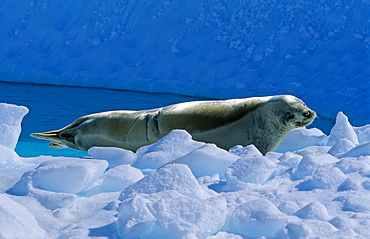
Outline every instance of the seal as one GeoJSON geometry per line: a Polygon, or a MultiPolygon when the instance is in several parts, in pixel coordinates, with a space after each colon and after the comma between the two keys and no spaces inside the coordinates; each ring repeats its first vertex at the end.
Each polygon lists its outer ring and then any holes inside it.
{"type": "Polygon", "coordinates": [[[221,148],[228,149],[236,145],[246,146],[253,144],[264,154],[275,149],[288,132],[295,128],[309,125],[316,118],[316,113],[307,107],[302,100],[290,95],[258,97],[213,101],[200,101],[186,102],[155,109],[138,111],[112,111],[93,114],[81,117],[69,125],[61,129],[42,133],[34,133],[30,135],[36,138],[50,140],[50,148],[63,148],[68,147],[81,150],[87,150],[93,146],[110,147],[118,147],[134,151],[143,146],[154,143],[175,129],[183,129],[190,133],[194,140],[215,144],[221,148]]]}

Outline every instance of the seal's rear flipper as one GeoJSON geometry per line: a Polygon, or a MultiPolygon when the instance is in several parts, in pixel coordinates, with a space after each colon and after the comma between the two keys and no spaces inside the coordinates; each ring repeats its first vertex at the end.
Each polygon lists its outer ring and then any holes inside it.
{"type": "Polygon", "coordinates": [[[57,131],[53,131],[42,133],[32,133],[31,136],[38,139],[49,140],[50,140],[50,142],[49,147],[55,149],[65,148],[69,147],[61,142],[61,138],[59,135],[60,131],[59,130],[57,131]]]}

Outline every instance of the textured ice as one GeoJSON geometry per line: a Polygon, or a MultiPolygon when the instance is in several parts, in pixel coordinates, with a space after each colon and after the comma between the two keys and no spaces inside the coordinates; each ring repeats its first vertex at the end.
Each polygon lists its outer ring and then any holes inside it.
{"type": "Polygon", "coordinates": [[[264,199],[258,199],[260,200],[255,200],[242,204],[236,208],[232,218],[233,223],[236,229],[240,234],[245,235],[251,237],[270,236],[274,236],[276,232],[282,228],[287,220],[287,216],[276,208],[276,206],[269,201],[264,199]]]}
{"type": "Polygon", "coordinates": [[[120,197],[121,200],[133,193],[143,193],[147,194],[159,192],[167,190],[175,190],[181,193],[190,197],[203,198],[209,197],[208,193],[207,193],[201,188],[196,179],[187,165],[181,164],[169,164],[148,175],[141,180],[131,185],[124,190],[123,191],[120,197]]]}
{"type": "Polygon", "coordinates": [[[193,141],[190,134],[183,130],[174,130],[166,136],[157,142],[151,145],[145,146],[137,150],[137,161],[133,165],[134,167],[141,168],[150,168],[154,169],[158,168],[171,161],[176,159],[189,153],[195,149],[202,147],[205,143],[201,142],[193,141]]]}
{"type": "Polygon", "coordinates": [[[119,148],[111,147],[93,147],[88,150],[88,152],[93,158],[98,159],[103,159],[109,162],[109,168],[115,167],[115,166],[123,164],[131,164],[135,162],[137,156],[131,151],[119,148]]]}
{"type": "Polygon", "coordinates": [[[302,208],[295,213],[295,215],[303,219],[315,219],[325,221],[330,220],[331,218],[328,213],[327,209],[324,205],[317,201],[315,201],[311,203],[302,208]]]}
{"type": "Polygon", "coordinates": [[[130,166],[128,165],[120,165],[115,167],[108,170],[104,175],[104,179],[102,183],[102,187],[107,191],[121,191],[130,185],[138,181],[144,177],[143,173],[138,169],[130,166]]]}
{"type": "Polygon", "coordinates": [[[174,238],[180,238],[192,236],[196,236],[193,238],[204,238],[215,233],[221,229],[225,223],[226,211],[226,200],[222,198],[198,199],[185,197],[174,199],[171,198],[167,199],[161,199],[152,205],[151,210],[157,221],[166,232],[174,238]]]}
{"type": "Polygon", "coordinates": [[[346,116],[341,112],[340,111],[337,115],[336,122],[330,133],[327,144],[331,146],[335,144],[339,139],[344,138],[345,138],[350,141],[356,145],[359,144],[358,138],[353,128],[350,124],[348,120],[348,117],[346,116]]]}
{"type": "Polygon", "coordinates": [[[10,198],[7,195],[0,193],[0,237],[5,238],[33,238],[37,239],[48,238],[46,231],[39,226],[37,221],[34,215],[28,211],[26,207],[21,205],[10,198]]]}
{"type": "Polygon", "coordinates": [[[14,150],[18,141],[18,138],[21,132],[21,122],[24,116],[29,112],[28,108],[21,106],[17,106],[12,104],[0,103],[0,115],[1,113],[0,122],[0,144],[14,150]]]}
{"type": "Polygon", "coordinates": [[[198,178],[203,176],[210,175],[218,174],[221,179],[226,179],[224,175],[226,170],[232,163],[236,161],[239,157],[224,150],[219,148],[215,145],[211,144],[207,144],[202,147],[192,151],[188,154],[170,162],[170,163],[183,164],[188,165],[195,177],[198,178]]]}
{"type": "Polygon", "coordinates": [[[240,158],[227,169],[225,174],[227,183],[230,184],[236,181],[240,181],[250,183],[255,183],[262,184],[266,182],[272,174],[276,168],[276,164],[269,158],[264,156],[255,156],[253,157],[240,158]]]}

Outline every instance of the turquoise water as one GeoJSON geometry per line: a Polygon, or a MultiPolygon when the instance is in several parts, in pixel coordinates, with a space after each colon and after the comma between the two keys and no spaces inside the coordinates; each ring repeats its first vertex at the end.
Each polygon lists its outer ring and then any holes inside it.
{"type": "Polygon", "coordinates": [[[38,132],[43,132],[51,130],[59,129],[71,123],[76,119],[82,116],[93,113],[112,110],[138,110],[154,108],[165,106],[171,104],[199,99],[179,95],[165,94],[155,94],[138,92],[113,90],[90,88],[56,86],[48,85],[22,84],[6,83],[0,82],[0,102],[26,106],[30,111],[24,118],[22,124],[22,131],[15,151],[22,157],[34,157],[42,155],[63,156],[74,156],[79,157],[88,156],[87,152],[71,149],[50,149],[48,146],[48,141],[40,140],[31,137],[29,133],[38,132]]]}

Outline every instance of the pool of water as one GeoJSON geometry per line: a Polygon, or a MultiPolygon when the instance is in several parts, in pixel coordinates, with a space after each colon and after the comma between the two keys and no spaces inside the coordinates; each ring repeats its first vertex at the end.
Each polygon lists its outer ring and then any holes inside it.
{"type": "MultiPolygon", "coordinates": [[[[0,82],[0,102],[26,106],[30,111],[24,118],[22,124],[22,131],[15,151],[22,157],[34,157],[42,155],[83,157],[88,155],[86,152],[72,149],[50,149],[48,146],[48,141],[40,140],[31,137],[30,134],[36,132],[43,132],[62,128],[82,116],[93,113],[112,110],[139,110],[155,108],[186,101],[201,100],[200,98],[169,94],[159,94],[114,90],[92,88],[72,87],[47,85],[27,84],[20,84],[0,82]]],[[[327,134],[330,130],[334,123],[332,119],[318,118],[308,127],[317,127],[327,134]]]]}
{"type": "Polygon", "coordinates": [[[50,149],[48,146],[48,141],[40,140],[31,137],[30,134],[36,132],[43,132],[51,130],[59,129],[71,123],[76,119],[82,116],[93,113],[112,110],[140,110],[160,107],[176,103],[200,99],[185,96],[169,94],[157,94],[137,92],[91,88],[71,87],[29,84],[17,84],[0,82],[0,102],[26,106],[30,111],[24,118],[22,124],[22,131],[15,151],[22,157],[33,157],[41,155],[64,156],[75,156],[77,157],[88,156],[87,152],[71,149],[50,149]]]}

